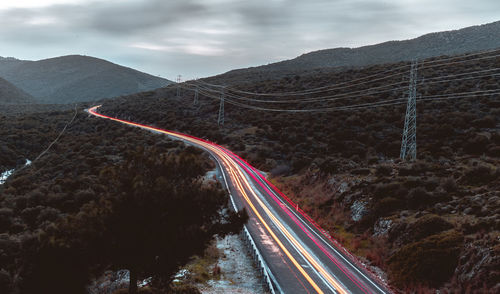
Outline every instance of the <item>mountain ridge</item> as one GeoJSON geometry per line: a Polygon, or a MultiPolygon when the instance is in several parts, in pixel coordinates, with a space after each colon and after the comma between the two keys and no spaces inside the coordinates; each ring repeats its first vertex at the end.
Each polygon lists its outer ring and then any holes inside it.
{"type": "Polygon", "coordinates": [[[68,55],[34,61],[20,60],[13,58],[0,58],[0,76],[34,97],[39,101],[45,103],[66,103],[90,101],[98,99],[114,97],[144,91],[151,90],[169,85],[171,81],[138,71],[134,69],[115,64],[99,58],[81,55],[68,55]]]}
{"type": "Polygon", "coordinates": [[[37,102],[32,96],[25,92],[6,80],[0,77],[0,104],[29,104],[37,102]]]}
{"type": "Polygon", "coordinates": [[[413,59],[422,59],[446,55],[454,55],[500,48],[500,21],[467,27],[461,29],[429,33],[412,39],[387,41],[382,43],[354,48],[342,47],[314,51],[303,54],[295,58],[259,66],[232,70],[214,77],[221,78],[229,78],[234,79],[235,76],[247,77],[253,79],[273,79],[310,71],[326,70],[330,71],[343,68],[362,67],[373,65],[409,61],[413,59]]]}

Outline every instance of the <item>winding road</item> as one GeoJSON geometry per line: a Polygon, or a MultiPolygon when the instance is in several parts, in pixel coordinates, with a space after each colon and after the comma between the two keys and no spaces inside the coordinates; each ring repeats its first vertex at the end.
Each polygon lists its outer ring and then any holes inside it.
{"type": "Polygon", "coordinates": [[[202,139],[172,131],[165,130],[104,115],[97,112],[99,105],[86,110],[92,115],[125,124],[165,134],[170,137],[200,148],[208,152],[217,163],[223,182],[230,194],[232,204],[235,209],[246,208],[250,218],[244,229],[252,244],[256,249],[256,255],[263,270],[264,277],[273,293],[392,293],[376,276],[371,273],[316,224],[291,201],[275,187],[256,169],[235,154],[221,146],[202,139]]]}

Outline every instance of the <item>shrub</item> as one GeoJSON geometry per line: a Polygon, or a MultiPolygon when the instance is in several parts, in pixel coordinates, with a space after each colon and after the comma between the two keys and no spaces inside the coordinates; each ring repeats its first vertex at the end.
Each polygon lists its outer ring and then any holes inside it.
{"type": "Polygon", "coordinates": [[[493,157],[500,157],[500,146],[493,146],[489,148],[487,152],[488,154],[489,155],[493,157]]]}
{"type": "Polygon", "coordinates": [[[321,171],[327,174],[333,174],[339,171],[338,170],[339,163],[338,163],[331,159],[326,159],[321,163],[319,167],[321,171]]]}
{"type": "Polygon", "coordinates": [[[490,115],[475,120],[471,123],[474,127],[479,128],[495,128],[496,124],[495,117],[490,115]]]}
{"type": "Polygon", "coordinates": [[[439,234],[430,236],[420,241],[414,242],[404,246],[393,254],[388,260],[389,274],[393,282],[399,286],[406,286],[418,283],[435,287],[437,287],[449,279],[452,275],[457,265],[463,241],[462,233],[452,230],[439,234]]]}
{"type": "Polygon", "coordinates": [[[419,172],[415,169],[413,165],[411,166],[403,166],[399,168],[399,172],[398,174],[403,177],[406,176],[415,176],[419,174],[419,172]]]}
{"type": "Polygon", "coordinates": [[[392,197],[386,197],[375,203],[374,208],[375,214],[379,217],[388,215],[394,211],[402,207],[403,206],[403,202],[399,199],[392,197]]]}
{"type": "Polygon", "coordinates": [[[399,193],[401,189],[401,184],[398,182],[392,182],[394,183],[383,184],[379,184],[375,187],[374,196],[379,199],[387,197],[395,197],[399,196],[399,193]]]}
{"type": "Polygon", "coordinates": [[[370,174],[370,169],[366,168],[357,168],[359,169],[355,169],[351,171],[351,174],[356,175],[366,175],[370,174]]]}
{"type": "Polygon", "coordinates": [[[0,293],[10,293],[11,285],[11,278],[8,272],[3,269],[1,269],[0,272],[0,293]]]}
{"type": "Polygon", "coordinates": [[[458,189],[457,184],[453,177],[449,177],[441,181],[441,186],[447,193],[454,192],[458,189]]]}
{"type": "Polygon", "coordinates": [[[433,214],[428,214],[423,216],[416,221],[408,227],[409,234],[412,240],[419,240],[431,235],[433,235],[446,230],[453,228],[453,225],[441,217],[437,215],[433,214]]]}
{"type": "Polygon", "coordinates": [[[189,285],[180,285],[176,286],[173,286],[170,290],[172,294],[200,294],[201,292],[195,286],[189,285]]]}
{"type": "Polygon", "coordinates": [[[13,212],[11,209],[7,208],[0,208],[0,233],[6,232],[10,227],[12,222],[11,217],[12,219],[13,212]]]}
{"type": "Polygon", "coordinates": [[[380,177],[385,176],[390,176],[392,172],[392,167],[391,167],[387,165],[378,165],[376,169],[376,175],[380,177]]]}
{"type": "Polygon", "coordinates": [[[464,145],[464,151],[469,154],[478,155],[482,154],[486,151],[486,147],[488,144],[488,137],[484,136],[477,135],[473,137],[468,139],[464,145]]]}
{"type": "Polygon", "coordinates": [[[492,169],[485,165],[477,165],[466,170],[464,176],[463,175],[463,180],[466,184],[475,185],[479,185],[488,183],[494,179],[495,175],[492,169]]]}
{"type": "Polygon", "coordinates": [[[408,201],[408,204],[410,208],[416,208],[424,206],[430,204],[431,196],[424,188],[420,187],[417,187],[410,190],[407,197],[408,201]]]}

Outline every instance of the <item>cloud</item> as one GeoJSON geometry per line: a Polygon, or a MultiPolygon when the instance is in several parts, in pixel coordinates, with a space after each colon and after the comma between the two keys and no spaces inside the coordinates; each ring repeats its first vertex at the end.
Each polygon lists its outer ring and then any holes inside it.
{"type": "Polygon", "coordinates": [[[130,47],[155,51],[159,51],[171,53],[185,53],[194,55],[207,56],[221,56],[225,55],[226,51],[222,48],[218,48],[218,47],[201,44],[189,44],[177,45],[173,46],[156,44],[148,43],[135,43],[130,45],[130,47]]]}
{"type": "Polygon", "coordinates": [[[294,57],[308,51],[337,47],[356,47],[396,39],[406,39],[434,31],[455,29],[471,25],[496,21],[500,10],[500,2],[496,0],[477,0],[472,2],[464,0],[282,0],[108,0],[47,0],[41,1],[23,0],[15,5],[5,5],[0,10],[0,56],[15,56],[26,59],[37,59],[55,56],[59,54],[82,54],[91,55],[174,79],[178,72],[192,78],[216,74],[235,68],[260,65],[294,57]]]}

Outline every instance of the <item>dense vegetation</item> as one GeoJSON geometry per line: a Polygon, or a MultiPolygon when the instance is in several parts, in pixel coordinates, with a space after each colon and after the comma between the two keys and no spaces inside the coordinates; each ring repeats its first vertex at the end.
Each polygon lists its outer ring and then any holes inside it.
{"type": "MultiPolygon", "coordinates": [[[[225,127],[216,127],[219,100],[201,96],[201,106],[192,106],[193,91],[183,90],[182,98],[176,98],[174,87],[120,98],[105,103],[100,111],[123,118],[185,132],[226,145],[262,170],[270,171],[275,182],[307,212],[354,253],[386,271],[392,284],[402,289],[414,290],[433,288],[462,292],[485,287],[494,292],[500,290],[500,245],[498,237],[500,232],[500,133],[499,124],[500,104],[498,95],[474,96],[466,98],[418,102],[418,161],[413,163],[401,162],[398,158],[404,121],[405,105],[323,113],[279,113],[251,110],[225,104],[225,127]]],[[[423,66],[418,75],[428,81],[418,85],[418,92],[426,96],[467,92],[498,89],[499,77],[493,75],[445,82],[430,82],[433,78],[499,68],[499,57],[466,62],[469,56],[452,63],[443,62],[443,66],[423,66]]],[[[226,84],[245,91],[262,92],[288,92],[344,83],[405,66],[401,63],[333,73],[311,74],[261,82],[250,82],[222,76],[206,80],[211,83],[226,84]]],[[[306,106],[328,107],[370,102],[401,97],[401,90],[369,94],[363,92],[348,99],[327,102],[321,101],[306,106]]],[[[401,75],[388,76],[384,80],[337,90],[334,94],[351,92],[381,85],[401,82],[401,75]]]]}
{"type": "Polygon", "coordinates": [[[28,167],[21,169],[25,158],[32,159],[47,147],[73,115],[73,111],[57,112],[46,114],[39,113],[20,117],[2,117],[1,163],[3,170],[18,166],[18,170],[0,189],[0,293],[85,293],[89,281],[106,270],[129,269],[131,278],[131,293],[135,293],[137,279],[152,277],[152,285],[158,289],[168,289],[173,274],[195,254],[201,254],[215,236],[238,232],[246,215],[231,212],[228,208],[228,197],[218,185],[199,180],[214,164],[198,150],[170,140],[162,136],[92,117],[81,111],[66,131],[45,155],[28,167]]]}

